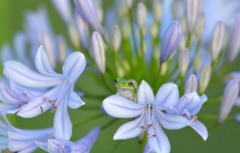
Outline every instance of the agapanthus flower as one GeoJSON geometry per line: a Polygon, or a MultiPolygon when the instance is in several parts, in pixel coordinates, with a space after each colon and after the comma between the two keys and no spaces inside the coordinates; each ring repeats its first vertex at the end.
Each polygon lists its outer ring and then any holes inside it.
{"type": "Polygon", "coordinates": [[[54,123],[54,134],[55,138],[59,138],[70,139],[72,132],[72,125],[68,113],[67,107],[74,109],[78,108],[84,104],[80,97],[74,91],[74,85],[79,76],[81,75],[86,65],[86,61],[84,55],[79,52],[75,52],[68,56],[62,68],[63,74],[56,73],[52,68],[43,47],[39,47],[35,59],[35,65],[38,72],[33,71],[24,65],[16,61],[8,61],[4,63],[4,74],[9,80],[14,82],[24,87],[44,92],[39,96],[37,96],[19,109],[16,115],[26,118],[30,118],[39,115],[48,110],[55,110],[54,123]]]}
{"type": "Polygon", "coordinates": [[[68,153],[89,153],[99,134],[100,130],[101,129],[97,127],[92,130],[84,137],[80,139],[75,142],[72,142],[68,140],[64,139],[48,139],[48,141],[47,142],[35,141],[36,144],[41,148],[46,151],[50,153],[61,153],[59,152],[68,153]]]}
{"type": "Polygon", "coordinates": [[[184,95],[179,100],[179,95],[177,86],[173,83],[167,83],[162,86],[158,91],[155,98],[151,87],[144,81],[142,81],[139,87],[137,94],[137,103],[130,100],[124,97],[117,95],[113,95],[106,98],[103,102],[102,106],[105,112],[110,115],[117,118],[135,118],[135,120],[129,122],[124,124],[118,129],[113,138],[116,140],[121,139],[127,139],[139,136],[142,132],[147,132],[148,141],[147,142],[148,147],[154,152],[160,153],[165,153],[170,152],[170,144],[168,139],[164,132],[163,133],[162,127],[168,129],[179,129],[188,126],[190,126],[206,140],[208,136],[208,133],[206,128],[201,122],[197,121],[195,116],[200,110],[202,105],[206,100],[206,96],[199,97],[196,92],[190,93],[184,95]]]}

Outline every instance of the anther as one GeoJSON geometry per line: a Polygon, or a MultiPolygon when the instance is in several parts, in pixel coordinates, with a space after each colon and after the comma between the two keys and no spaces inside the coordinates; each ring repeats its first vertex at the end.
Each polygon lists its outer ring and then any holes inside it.
{"type": "Polygon", "coordinates": [[[42,112],[44,111],[42,106],[40,106],[41,113],[42,112]]]}
{"type": "Polygon", "coordinates": [[[48,100],[49,103],[55,103],[57,101],[55,100],[48,100]]]}
{"type": "Polygon", "coordinates": [[[140,127],[141,129],[145,129],[145,128],[142,124],[140,127]]]}

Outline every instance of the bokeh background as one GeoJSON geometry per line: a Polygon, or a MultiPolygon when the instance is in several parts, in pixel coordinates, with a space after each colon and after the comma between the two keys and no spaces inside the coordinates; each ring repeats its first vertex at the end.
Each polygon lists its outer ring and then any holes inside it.
{"type": "MultiPolygon", "coordinates": [[[[231,120],[228,120],[218,127],[214,127],[216,117],[214,117],[218,112],[219,103],[211,104],[206,103],[200,113],[200,114],[208,114],[212,115],[211,118],[200,118],[200,120],[206,124],[209,129],[209,137],[205,143],[191,128],[186,128],[174,131],[165,130],[166,133],[171,143],[172,153],[226,153],[236,153],[240,152],[240,123],[236,123],[231,120]]],[[[40,7],[45,7],[47,10],[51,24],[55,33],[59,33],[67,35],[67,31],[62,20],[52,5],[51,0],[37,0],[33,1],[27,0],[0,0],[0,49],[6,43],[12,43],[14,35],[17,31],[23,31],[24,15],[26,11],[32,11],[36,10],[40,7]]],[[[102,131],[99,138],[92,149],[92,153],[136,153],[140,152],[137,138],[123,141],[113,141],[112,137],[117,128],[123,123],[127,121],[122,119],[114,121],[114,123],[102,131]]],[[[88,110],[83,107],[77,110],[70,111],[71,120],[75,123],[79,123],[77,127],[74,127],[72,141],[76,140],[83,136],[94,127],[108,122],[112,120],[112,118],[104,115],[94,110],[88,110]]],[[[10,115],[8,116],[10,119],[13,125],[23,128],[33,129],[47,127],[52,125],[53,114],[49,112],[33,119],[24,119],[10,115]]],[[[208,88],[207,94],[208,96],[220,94],[223,92],[224,84],[214,84],[208,88]]],[[[86,104],[93,103],[98,103],[100,106],[101,100],[92,98],[90,99],[85,98],[86,104]]],[[[112,2],[108,0],[103,1],[104,7],[108,7],[112,2]]],[[[240,65],[239,58],[235,64],[235,68],[239,70],[240,65]]],[[[88,78],[85,73],[80,80],[91,79],[97,79],[95,78],[88,78]]],[[[234,114],[240,111],[239,109],[234,108],[231,114],[234,114]]],[[[100,86],[98,89],[91,89],[96,92],[101,90],[100,86]]],[[[82,84],[85,86],[91,90],[88,84],[82,84]]],[[[44,151],[38,150],[39,153],[44,151]]],[[[209,0],[205,0],[206,4],[209,0]]]]}

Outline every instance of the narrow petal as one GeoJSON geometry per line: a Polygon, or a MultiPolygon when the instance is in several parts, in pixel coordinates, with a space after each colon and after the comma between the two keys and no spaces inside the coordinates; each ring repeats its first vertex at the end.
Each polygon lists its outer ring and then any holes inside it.
{"type": "Polygon", "coordinates": [[[160,127],[160,126],[155,125],[157,126],[154,126],[153,130],[154,130],[156,136],[150,137],[149,136],[148,142],[147,142],[152,151],[158,153],[169,153],[170,151],[170,143],[167,137],[163,131],[160,127]]]}
{"type": "Polygon", "coordinates": [[[22,106],[17,115],[25,118],[29,118],[34,117],[46,111],[52,106],[55,105],[52,103],[48,101],[51,100],[56,100],[56,95],[58,94],[59,88],[60,87],[56,87],[52,89],[45,94],[36,98],[31,101],[29,101],[26,105],[22,106]]]}
{"type": "Polygon", "coordinates": [[[104,111],[108,114],[114,117],[119,118],[131,118],[139,116],[143,111],[144,109],[144,105],[140,105],[124,97],[122,97],[117,95],[114,95],[110,96],[105,99],[104,100],[102,104],[104,111]]]}
{"type": "Polygon", "coordinates": [[[193,121],[193,122],[190,126],[202,137],[204,141],[206,141],[208,137],[208,131],[205,125],[199,121],[197,120],[193,121]]]}
{"type": "Polygon", "coordinates": [[[70,107],[72,109],[76,109],[80,107],[85,104],[76,92],[71,92],[70,98],[68,102],[68,107],[70,107]]]}
{"type": "Polygon", "coordinates": [[[145,121],[145,116],[143,115],[134,120],[126,123],[119,127],[113,138],[115,140],[127,139],[136,137],[142,133],[145,129],[141,128],[141,126],[145,127],[144,119],[145,121]]]}
{"type": "Polygon", "coordinates": [[[42,74],[49,76],[60,76],[60,74],[58,74],[55,72],[54,71],[51,66],[50,62],[46,53],[43,47],[44,46],[40,46],[37,51],[35,58],[35,65],[38,71],[42,74]]]}
{"type": "Polygon", "coordinates": [[[86,61],[85,57],[82,53],[78,52],[73,52],[75,53],[70,54],[67,58],[63,66],[62,70],[64,75],[69,79],[71,83],[75,83],[75,82],[82,73],[84,70],[86,66],[86,61]]]}
{"type": "Polygon", "coordinates": [[[154,102],[154,95],[152,89],[149,85],[148,83],[143,80],[140,85],[138,89],[137,96],[137,100],[139,104],[143,104],[152,103],[154,102]]]}
{"type": "Polygon", "coordinates": [[[33,71],[24,65],[16,61],[8,61],[4,63],[4,73],[8,79],[17,83],[23,86],[31,88],[46,88],[58,85],[59,84],[62,82],[62,79],[58,77],[50,77],[39,74],[33,71]]]}
{"type": "Polygon", "coordinates": [[[160,89],[158,91],[156,97],[156,105],[160,105],[165,109],[173,107],[177,104],[179,97],[179,93],[177,85],[173,83],[167,83],[163,85],[162,85],[160,89]]]}
{"type": "Polygon", "coordinates": [[[69,117],[67,106],[67,99],[70,97],[66,95],[64,99],[59,104],[54,116],[54,121],[53,125],[54,129],[54,137],[57,139],[64,139],[69,140],[71,138],[72,132],[72,125],[71,121],[69,117]]]}
{"type": "Polygon", "coordinates": [[[45,151],[49,151],[47,149],[47,142],[43,142],[35,141],[33,142],[39,147],[45,151]]]}
{"type": "Polygon", "coordinates": [[[158,113],[159,115],[157,117],[159,123],[163,128],[171,130],[175,130],[183,128],[190,125],[190,121],[185,117],[178,115],[166,114],[160,111],[158,113]]]}

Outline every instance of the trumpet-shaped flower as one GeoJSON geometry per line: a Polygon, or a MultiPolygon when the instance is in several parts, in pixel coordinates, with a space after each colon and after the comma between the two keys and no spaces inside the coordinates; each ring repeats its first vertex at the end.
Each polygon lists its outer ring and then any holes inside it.
{"type": "Polygon", "coordinates": [[[9,61],[4,63],[4,73],[9,80],[14,82],[24,87],[44,92],[39,96],[37,96],[19,109],[17,115],[25,118],[29,118],[34,117],[48,110],[55,110],[54,123],[54,134],[55,138],[62,139],[70,139],[72,131],[72,127],[70,119],[68,113],[67,106],[73,109],[80,108],[84,103],[77,94],[73,91],[74,85],[76,81],[83,71],[86,65],[86,61],[84,55],[79,52],[75,52],[68,56],[63,66],[62,70],[63,74],[56,73],[52,68],[43,47],[39,47],[35,59],[35,66],[39,73],[35,72],[24,65],[16,61],[9,61]]]}
{"type": "Polygon", "coordinates": [[[143,80],[139,87],[137,95],[137,103],[123,97],[117,95],[113,95],[106,98],[103,102],[103,108],[106,113],[114,117],[121,118],[137,118],[134,120],[126,123],[119,128],[115,134],[114,137],[115,140],[120,139],[127,139],[135,137],[139,135],[143,132],[147,131],[148,140],[147,145],[145,150],[150,150],[154,152],[160,153],[165,153],[170,152],[170,146],[169,141],[167,137],[160,126],[169,129],[178,129],[182,128],[186,126],[190,126],[194,128],[197,132],[201,134],[204,139],[208,138],[207,137],[207,132],[206,127],[191,116],[195,115],[199,111],[204,101],[206,100],[204,95],[201,99],[196,93],[191,93],[183,96],[179,101],[179,95],[177,86],[175,84],[171,83],[164,84],[159,90],[155,99],[152,88],[143,80]]]}
{"type": "Polygon", "coordinates": [[[72,142],[65,139],[48,139],[48,141],[46,142],[35,141],[36,144],[41,148],[46,151],[50,153],[57,153],[61,152],[68,153],[89,153],[91,149],[93,144],[96,140],[99,134],[100,130],[101,129],[97,127],[92,130],[84,137],[75,142],[72,142]]]}

